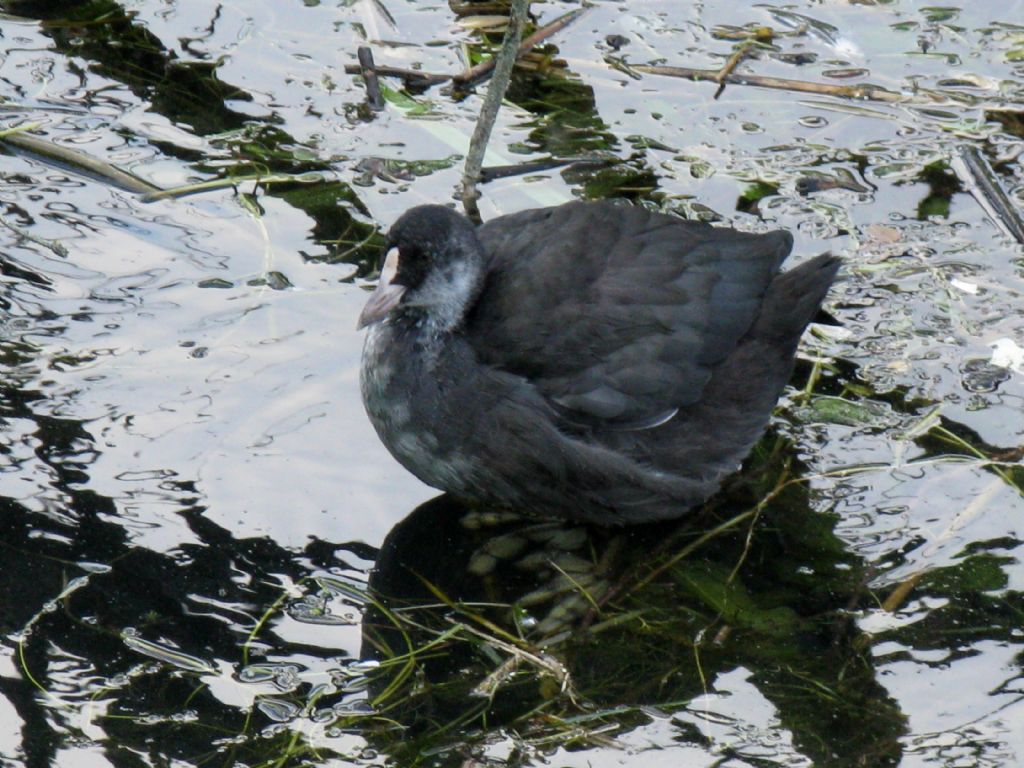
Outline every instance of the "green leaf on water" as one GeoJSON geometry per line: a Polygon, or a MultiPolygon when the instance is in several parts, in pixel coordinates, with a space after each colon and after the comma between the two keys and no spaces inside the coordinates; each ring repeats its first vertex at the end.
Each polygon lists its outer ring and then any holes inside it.
{"type": "Polygon", "coordinates": [[[778,193],[778,186],[759,181],[747,186],[740,195],[744,201],[755,202],[763,198],[778,193]]]}
{"type": "Polygon", "coordinates": [[[730,579],[729,570],[709,562],[682,562],[673,568],[672,572],[679,586],[691,595],[715,611],[726,624],[769,634],[791,634],[797,630],[800,619],[793,610],[785,606],[767,607],[760,605],[737,578],[730,579]]]}
{"type": "Polygon", "coordinates": [[[890,408],[884,404],[865,400],[855,401],[835,396],[815,396],[809,404],[795,410],[797,417],[804,423],[825,423],[852,426],[883,426],[894,423],[894,416],[890,408]]]}
{"type": "Polygon", "coordinates": [[[416,116],[425,115],[431,112],[431,106],[429,102],[420,102],[403,91],[396,90],[389,87],[381,82],[380,87],[382,95],[387,102],[405,111],[408,116],[416,116]]]}

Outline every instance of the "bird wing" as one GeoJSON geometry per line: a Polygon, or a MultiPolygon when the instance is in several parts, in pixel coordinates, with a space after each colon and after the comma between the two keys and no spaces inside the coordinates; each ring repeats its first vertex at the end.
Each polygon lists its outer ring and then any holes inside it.
{"type": "Polygon", "coordinates": [[[680,408],[698,402],[715,366],[729,355],[756,319],[766,290],[793,243],[789,233],[748,234],[687,221],[635,207],[604,202],[578,203],[502,216],[481,226],[477,231],[489,259],[485,288],[466,319],[465,334],[481,362],[528,378],[569,421],[625,429],[649,428],[669,420],[680,408]]]}

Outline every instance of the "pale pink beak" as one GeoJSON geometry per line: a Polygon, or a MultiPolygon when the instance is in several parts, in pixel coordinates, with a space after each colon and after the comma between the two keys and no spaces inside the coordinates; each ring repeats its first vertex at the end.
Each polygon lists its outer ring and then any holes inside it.
{"type": "Polygon", "coordinates": [[[405,286],[397,285],[392,283],[397,273],[399,253],[398,248],[391,248],[387,254],[377,286],[364,307],[357,322],[357,331],[365,327],[381,320],[398,304],[406,290],[405,286]]]}

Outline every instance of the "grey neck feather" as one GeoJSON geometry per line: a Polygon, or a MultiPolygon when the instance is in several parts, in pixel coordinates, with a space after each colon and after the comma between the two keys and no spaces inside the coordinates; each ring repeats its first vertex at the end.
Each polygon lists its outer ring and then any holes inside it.
{"type": "Polygon", "coordinates": [[[416,290],[414,296],[408,297],[404,303],[406,307],[417,307],[425,310],[423,317],[426,325],[432,333],[447,333],[453,331],[462,321],[469,307],[478,295],[482,287],[482,275],[480,266],[476,261],[466,260],[459,260],[431,273],[416,290]]]}

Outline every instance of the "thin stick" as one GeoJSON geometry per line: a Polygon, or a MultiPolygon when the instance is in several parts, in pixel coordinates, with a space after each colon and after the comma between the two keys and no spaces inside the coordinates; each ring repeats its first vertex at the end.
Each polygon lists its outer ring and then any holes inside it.
{"type": "Polygon", "coordinates": [[[482,168],[479,182],[486,183],[498,179],[538,172],[566,166],[570,166],[574,169],[605,167],[623,162],[619,157],[581,158],[562,158],[552,157],[513,165],[491,166],[482,168]]]}
{"type": "MultiPolygon", "coordinates": [[[[9,222],[0,215],[0,224],[6,227],[13,232],[20,238],[24,240],[46,248],[61,258],[66,258],[69,254],[67,248],[60,242],[56,240],[49,240],[37,237],[9,222]]],[[[28,279],[34,282],[41,282],[49,286],[49,281],[32,273],[28,279]]]]}
{"type": "Polygon", "coordinates": [[[393,29],[397,29],[397,24],[393,16],[381,0],[373,0],[373,4],[384,17],[389,24],[393,29]]]}
{"type": "MultiPolygon", "coordinates": [[[[517,58],[530,51],[534,46],[550,37],[574,21],[585,12],[587,8],[580,8],[569,12],[537,30],[522,42],[517,53],[517,58]]],[[[482,79],[494,68],[497,60],[496,57],[480,63],[451,78],[457,87],[465,87],[482,79]]]]}
{"type": "Polygon", "coordinates": [[[176,199],[213,190],[235,187],[242,183],[251,181],[263,187],[269,187],[276,184],[311,184],[324,182],[325,178],[323,174],[316,172],[307,172],[299,174],[248,174],[241,176],[214,179],[167,189],[156,189],[141,196],[140,202],[150,202],[166,199],[176,199]]]}
{"type": "Polygon", "coordinates": [[[138,194],[144,194],[158,191],[158,187],[130,173],[80,151],[59,145],[24,132],[15,130],[4,132],[0,137],[0,143],[9,145],[14,148],[40,157],[74,171],[107,180],[122,189],[138,194]]]}
{"type": "MultiPolygon", "coordinates": [[[[374,67],[375,73],[380,76],[399,77],[413,85],[421,85],[428,87],[452,80],[452,76],[447,74],[432,73],[397,67],[380,65],[374,67]]],[[[362,66],[356,64],[347,64],[344,68],[345,74],[363,74],[362,66]]]]}
{"type": "MultiPolygon", "coordinates": [[[[380,76],[396,77],[401,78],[411,85],[429,87],[450,81],[461,87],[465,87],[486,77],[495,66],[496,58],[491,58],[455,75],[426,72],[404,68],[384,65],[374,66],[374,71],[380,76]]],[[[517,53],[517,58],[530,51],[533,47],[561,30],[585,12],[587,8],[579,8],[564,15],[536,31],[522,42],[517,53]]],[[[363,68],[356,64],[347,64],[344,68],[345,74],[363,74],[363,68]]]]}
{"type": "Polygon", "coordinates": [[[1011,202],[1006,192],[1000,185],[996,175],[984,156],[975,146],[962,146],[952,165],[954,170],[965,183],[969,191],[989,217],[1007,234],[1024,245],[1024,219],[1011,202]]]}
{"type": "Polygon", "coordinates": [[[716,79],[719,84],[713,99],[717,100],[725,89],[727,77],[732,74],[742,59],[746,57],[749,50],[749,45],[743,42],[734,52],[719,71],[716,79]]]}
{"type": "MultiPolygon", "coordinates": [[[[912,101],[906,96],[878,86],[866,85],[843,86],[763,76],[731,73],[726,75],[723,80],[728,83],[835,96],[861,100],[869,100],[893,103],[912,101]]],[[[670,66],[630,65],[630,71],[675,77],[701,81],[719,82],[720,70],[709,70],[670,66]]]]}
{"type": "Polygon", "coordinates": [[[366,46],[360,46],[357,51],[360,69],[366,87],[368,107],[374,111],[380,111],[384,109],[385,104],[381,93],[379,81],[373,58],[372,50],[366,46]]]}
{"type": "Polygon", "coordinates": [[[513,66],[521,46],[519,45],[528,12],[530,0],[513,0],[512,11],[501,49],[495,58],[494,74],[486,95],[470,144],[462,181],[462,200],[467,216],[477,222],[481,221],[476,200],[479,195],[476,185],[479,179],[484,155],[495,120],[509,82],[513,66]]]}
{"type": "Polygon", "coordinates": [[[909,595],[925,575],[925,571],[922,570],[912,574],[902,582],[898,584],[882,604],[883,610],[893,613],[899,610],[905,602],[909,595]]]}

